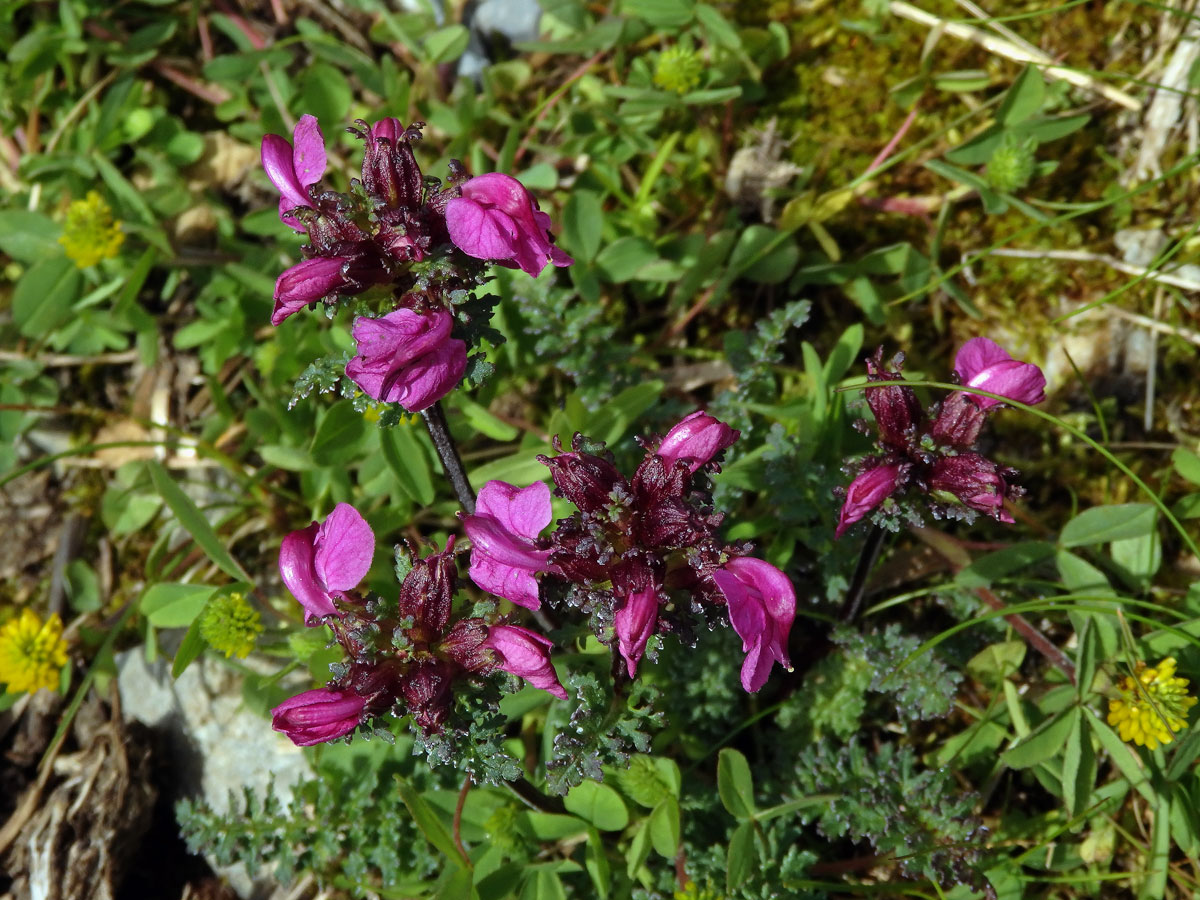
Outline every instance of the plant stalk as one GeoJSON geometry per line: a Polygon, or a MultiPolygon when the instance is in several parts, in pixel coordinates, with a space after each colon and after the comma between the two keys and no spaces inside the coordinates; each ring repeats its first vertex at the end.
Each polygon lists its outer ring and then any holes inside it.
{"type": "Polygon", "coordinates": [[[431,438],[442,464],[444,472],[464,512],[469,515],[474,514],[476,503],[475,494],[471,486],[454,440],[450,432],[441,403],[439,401],[421,412],[431,438]]]}
{"type": "Polygon", "coordinates": [[[873,525],[860,554],[860,557],[838,617],[840,622],[851,623],[856,619],[860,611],[867,581],[881,550],[885,532],[879,525],[873,525]]]}

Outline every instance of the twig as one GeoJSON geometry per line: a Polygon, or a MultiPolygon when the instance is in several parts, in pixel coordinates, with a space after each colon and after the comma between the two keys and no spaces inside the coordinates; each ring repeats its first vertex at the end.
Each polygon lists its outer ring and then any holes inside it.
{"type": "Polygon", "coordinates": [[[529,806],[537,811],[555,814],[564,814],[566,810],[565,806],[560,798],[547,796],[531,784],[526,778],[522,777],[516,781],[506,782],[507,787],[520,799],[529,806]]]}
{"type": "MultiPolygon", "coordinates": [[[[1073,685],[1076,681],[1075,665],[1064,653],[1021,615],[1007,612],[1003,617],[1025,640],[1068,677],[1073,685]]],[[[979,587],[975,591],[982,601],[997,611],[1006,610],[1006,605],[989,588],[979,587]]]]}
{"type": "Polygon", "coordinates": [[[135,350],[87,355],[74,355],[41,353],[31,355],[9,350],[0,350],[0,362],[15,362],[32,361],[55,367],[70,367],[92,365],[111,365],[126,364],[138,361],[139,351],[135,350]]]}
{"type": "Polygon", "coordinates": [[[1035,250],[1015,248],[995,248],[988,254],[991,256],[1085,262],[1099,262],[1123,273],[1189,291],[1200,292],[1200,281],[1130,263],[1112,256],[1085,251],[1063,250],[1035,250]]]}
{"type": "Polygon", "coordinates": [[[1098,94],[1112,102],[1134,111],[1141,111],[1142,105],[1139,101],[1123,91],[1101,82],[1086,73],[1054,64],[1052,58],[1041,51],[1033,52],[1010,41],[987,32],[974,26],[942,19],[901,0],[891,0],[889,7],[892,14],[930,28],[937,28],[957,38],[978,44],[988,51],[1018,62],[1032,63],[1038,66],[1046,77],[1062,80],[1098,94]]]}
{"type": "Polygon", "coordinates": [[[442,464],[444,472],[465,513],[473,514],[475,510],[475,495],[458,452],[456,444],[450,432],[441,403],[438,401],[421,413],[442,464]]]}
{"type": "Polygon", "coordinates": [[[452,834],[455,845],[459,853],[468,869],[472,868],[473,864],[461,839],[461,821],[466,799],[472,784],[472,778],[469,773],[465,779],[459,794],[452,822],[452,834]]]}
{"type": "Polygon", "coordinates": [[[898,130],[876,157],[872,161],[864,173],[866,175],[878,168],[885,162],[905,135],[915,120],[919,104],[915,104],[912,108],[898,130]]]}
{"type": "Polygon", "coordinates": [[[841,623],[852,623],[857,617],[860,610],[867,580],[879,555],[883,543],[884,531],[879,525],[873,525],[861,551],[859,559],[838,618],[841,623]]]}

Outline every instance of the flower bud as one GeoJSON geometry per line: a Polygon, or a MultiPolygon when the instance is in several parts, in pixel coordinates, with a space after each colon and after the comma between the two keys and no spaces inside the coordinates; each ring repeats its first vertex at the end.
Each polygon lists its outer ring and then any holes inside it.
{"type": "Polygon", "coordinates": [[[272,710],[272,728],[287,735],[298,746],[307,746],[332,740],[352,732],[360,722],[365,705],[364,699],[353,693],[322,688],[308,691],[286,700],[272,710]]]}
{"type": "Polygon", "coordinates": [[[894,493],[902,482],[909,467],[906,463],[872,466],[864,471],[853,480],[846,492],[846,497],[841,510],[835,536],[839,537],[853,524],[861,520],[873,509],[894,493]]]}
{"type": "Polygon", "coordinates": [[[500,659],[499,668],[524,679],[537,688],[544,690],[561,699],[567,699],[567,694],[559,681],[551,661],[549,651],[553,644],[550,640],[526,628],[508,625],[492,625],[482,646],[495,652],[500,659]]]}
{"type": "Polygon", "coordinates": [[[671,429],[663,440],[656,452],[670,467],[676,460],[686,459],[690,473],[694,473],[735,442],[741,433],[701,410],[696,410],[671,429]]]}
{"type": "Polygon", "coordinates": [[[592,513],[605,509],[613,502],[612,495],[618,485],[626,486],[625,479],[615,467],[605,459],[583,452],[566,452],[553,457],[538,455],[538,461],[549,467],[558,492],[583,512],[592,513]]]}

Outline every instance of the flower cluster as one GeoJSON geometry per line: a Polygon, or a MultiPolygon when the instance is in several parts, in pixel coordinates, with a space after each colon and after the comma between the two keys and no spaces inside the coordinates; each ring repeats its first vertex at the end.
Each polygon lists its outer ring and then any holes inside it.
{"type": "Polygon", "coordinates": [[[548,263],[561,267],[572,263],[571,257],[553,245],[548,229],[551,222],[526,189],[513,177],[496,173],[469,179],[459,163],[452,161],[446,185],[423,175],[411,147],[421,137],[420,122],[406,128],[393,117],[370,124],[360,120],[350,131],[365,143],[362,174],[347,194],[319,189],[327,165],[325,140],[315,117],[306,114],[297,123],[291,143],[279,135],[266,135],[261,148],[262,167],[279,194],[280,221],[308,237],[300,261],[277,277],[271,321],[277,325],[308,305],[362,295],[372,289],[383,296],[383,316],[359,318],[352,329],[358,352],[346,367],[346,375],[373,399],[400,405],[413,413],[427,408],[455,387],[468,369],[468,343],[455,335],[455,296],[462,296],[482,280],[480,260],[490,260],[537,276],[548,263]]]}
{"type": "Polygon", "coordinates": [[[695,616],[713,627],[726,613],[748,653],[741,674],[742,686],[753,693],[763,686],[775,661],[788,668],[787,642],[795,611],[795,593],[786,575],[769,564],[746,556],[748,547],[723,544],[716,535],[723,516],[713,511],[699,474],[717,468],[715,458],[738,438],[738,432],[699,410],[675,426],[660,443],[644,442],[646,454],[632,477],[627,479],[614,465],[611,455],[576,434],[571,450],[538,459],[549,467],[557,494],[574,504],[576,512],[559,522],[549,537],[540,536],[552,517],[549,487],[539,482],[523,489],[493,480],[481,489],[477,511],[463,521],[472,546],[469,574],[478,586],[526,608],[539,609],[544,596],[590,614],[599,639],[615,646],[632,678],[653,634],[672,631],[688,638],[695,616]]]}
{"type": "Polygon", "coordinates": [[[520,626],[488,622],[478,617],[453,615],[457,576],[453,537],[444,550],[413,561],[394,601],[369,596],[358,588],[373,563],[375,540],[371,528],[356,509],[343,502],[324,521],[287,535],[281,547],[279,564],[282,580],[303,608],[307,625],[327,624],[345,652],[345,660],[334,667],[334,678],[324,687],[291,698],[273,710],[273,726],[301,746],[330,740],[350,733],[359,725],[386,714],[407,715],[426,733],[440,732],[451,710],[456,684],[473,675],[484,676],[498,669],[512,673],[560,698],[567,697],[549,660],[550,641],[520,626]]]}
{"type": "Polygon", "coordinates": [[[5,684],[7,693],[34,692],[42,688],[53,690],[59,685],[59,672],[68,660],[66,644],[62,637],[63,626],[58,614],[52,614],[44,624],[33,610],[26,608],[0,628],[0,683],[5,684]]]}
{"type": "MultiPolygon", "coordinates": [[[[876,421],[878,453],[861,461],[859,473],[846,490],[836,532],[838,536],[879,506],[896,502],[908,489],[916,489],[936,516],[970,519],[980,512],[1002,522],[1013,522],[1003,506],[1005,499],[1019,497],[1023,490],[1013,483],[1017,470],[1001,466],[973,449],[989,412],[1003,401],[967,390],[956,391],[927,413],[922,410],[912,389],[902,384],[865,388],[866,399],[876,421]]],[[[1037,366],[1015,360],[988,338],[976,338],[966,343],[956,356],[954,372],[965,388],[983,390],[1030,406],[1044,400],[1045,377],[1037,366]]],[[[901,381],[902,353],[886,368],[880,348],[867,363],[870,382],[901,381]]]]}
{"type": "Polygon", "coordinates": [[[1118,689],[1120,696],[1109,700],[1108,724],[1117,727],[1122,740],[1155,749],[1161,744],[1172,743],[1174,734],[1187,726],[1188,710],[1198,702],[1188,691],[1189,680],[1176,676],[1176,660],[1170,656],[1151,668],[1140,660],[1132,676],[1124,676],[1118,689]]]}
{"type": "Polygon", "coordinates": [[[113,219],[113,210],[96,191],[89,191],[83,200],[75,200],[68,206],[64,230],[58,241],[64,248],[66,255],[80,268],[86,268],[96,265],[103,259],[115,257],[123,243],[125,235],[121,229],[121,222],[113,219]]]}

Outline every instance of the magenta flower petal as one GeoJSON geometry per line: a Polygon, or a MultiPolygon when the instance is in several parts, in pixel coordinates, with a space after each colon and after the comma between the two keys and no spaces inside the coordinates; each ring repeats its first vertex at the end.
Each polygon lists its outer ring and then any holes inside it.
{"type": "Polygon", "coordinates": [[[539,609],[540,603],[536,575],[547,570],[548,550],[538,549],[538,536],[552,518],[549,487],[540,481],[522,490],[501,481],[490,481],[480,490],[475,514],[464,518],[464,528],[473,543],[468,574],[480,588],[526,608],[539,609]]]}
{"type": "Polygon", "coordinates": [[[666,461],[668,468],[678,459],[688,459],[691,473],[707,464],[719,453],[733,444],[739,438],[739,432],[701,410],[697,410],[683,419],[664,438],[656,453],[666,461]]]}
{"type": "Polygon", "coordinates": [[[321,526],[316,539],[315,570],[318,578],[328,591],[342,591],[354,589],[366,576],[371,566],[375,549],[375,541],[373,531],[359,512],[352,506],[346,503],[338,503],[321,526]]]}
{"type": "MultiPolygon", "coordinates": [[[[1033,405],[1044,401],[1045,376],[1037,365],[1012,359],[1006,351],[988,338],[978,337],[966,342],[956,356],[954,370],[964,384],[969,387],[979,388],[1027,405],[1033,405]]],[[[992,398],[967,393],[969,397],[983,410],[998,405],[1001,401],[992,398]]]]}
{"type": "Polygon", "coordinates": [[[325,689],[314,689],[288,699],[272,710],[272,728],[287,735],[298,746],[307,746],[332,740],[352,732],[359,723],[365,706],[364,699],[352,693],[325,689]]]}
{"type": "Polygon", "coordinates": [[[549,651],[553,644],[546,638],[526,628],[508,625],[494,625],[489,627],[487,637],[481,645],[496,652],[501,659],[499,667],[526,680],[533,686],[546,691],[561,699],[567,699],[567,693],[559,681],[551,661],[549,651]]]}
{"type": "Polygon", "coordinates": [[[446,223],[451,242],[475,258],[502,260],[516,257],[516,246],[519,236],[517,226],[510,217],[498,211],[486,209],[477,203],[464,198],[455,198],[448,201],[446,208],[446,223]]]}
{"type": "Polygon", "coordinates": [[[295,171],[292,146],[285,138],[273,134],[269,134],[263,137],[260,154],[261,163],[271,183],[281,195],[280,204],[282,209],[291,209],[312,204],[295,171]]]}
{"type": "Polygon", "coordinates": [[[522,490],[502,481],[493,480],[486,483],[478,493],[476,515],[489,516],[497,520],[501,526],[515,534],[531,540],[536,539],[552,519],[552,512],[549,486],[544,482],[535,482],[522,490]]]}
{"type": "Polygon", "coordinates": [[[492,260],[521,269],[536,278],[548,262],[560,267],[572,264],[573,258],[554,246],[549,237],[549,217],[537,210],[536,200],[516,178],[499,173],[492,173],[473,178],[462,185],[461,196],[448,201],[445,211],[447,231],[452,242],[467,254],[476,258],[492,260]]]}
{"type": "Polygon", "coordinates": [[[743,650],[748,653],[741,672],[742,685],[747,692],[756,693],[766,683],[773,661],[791,670],[787,649],[788,636],[795,617],[795,593],[790,581],[784,573],[764,561],[741,556],[732,560],[714,573],[714,579],[727,600],[731,624],[743,642],[743,650]]]}
{"type": "Polygon", "coordinates": [[[346,284],[344,270],[347,260],[336,257],[331,258],[320,257],[304,260],[284,271],[277,279],[274,297],[275,303],[271,318],[272,324],[277,326],[290,316],[312,303],[327,297],[346,284]]]}
{"type": "Polygon", "coordinates": [[[846,497],[841,510],[835,536],[840,537],[853,524],[859,521],[894,492],[902,479],[906,464],[892,464],[874,466],[860,473],[847,488],[846,497]]]}
{"type": "Polygon", "coordinates": [[[314,620],[338,613],[331,598],[320,582],[315,569],[315,542],[320,527],[315,521],[309,527],[289,534],[282,540],[279,558],[280,575],[285,585],[305,610],[305,624],[312,624],[314,620]]]}
{"type": "Polygon", "coordinates": [[[353,335],[358,345],[358,354],[347,365],[345,374],[374,399],[398,403],[411,412],[417,412],[431,405],[455,387],[465,372],[467,360],[465,342],[449,338],[453,322],[449,313],[442,310],[422,315],[404,307],[380,318],[359,317],[354,324],[353,335]]]}
{"type": "Polygon", "coordinates": [[[618,650],[626,661],[628,673],[631,678],[635,677],[637,667],[643,655],[649,638],[656,630],[658,614],[658,588],[651,582],[645,588],[632,592],[624,601],[623,605],[617,609],[614,618],[614,627],[618,642],[618,650]]]}
{"type": "Polygon", "coordinates": [[[307,187],[318,183],[326,170],[327,164],[325,142],[316,117],[306,114],[301,117],[293,132],[294,151],[293,164],[296,178],[300,185],[307,187]]]}

